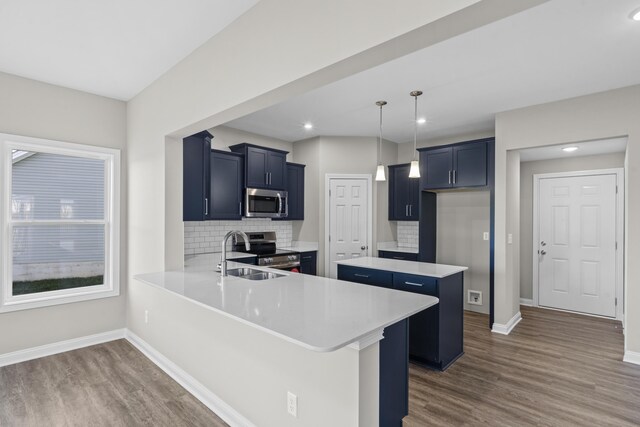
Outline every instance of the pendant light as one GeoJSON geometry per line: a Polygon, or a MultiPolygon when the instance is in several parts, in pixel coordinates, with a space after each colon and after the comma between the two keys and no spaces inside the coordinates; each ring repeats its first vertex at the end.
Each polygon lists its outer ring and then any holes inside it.
{"type": "Polygon", "coordinates": [[[376,104],[379,108],[380,112],[379,117],[379,144],[378,163],[375,180],[378,181],[386,181],[385,172],[385,168],[382,162],[382,156],[381,152],[382,146],[382,112],[383,106],[388,103],[385,101],[377,101],[376,104]]]}
{"type": "Polygon", "coordinates": [[[422,95],[423,91],[411,91],[410,96],[414,97],[415,102],[414,111],[414,144],[413,159],[411,162],[410,167],[409,178],[420,178],[419,162],[417,158],[417,132],[418,128],[417,105],[417,100],[418,96],[422,95]]]}

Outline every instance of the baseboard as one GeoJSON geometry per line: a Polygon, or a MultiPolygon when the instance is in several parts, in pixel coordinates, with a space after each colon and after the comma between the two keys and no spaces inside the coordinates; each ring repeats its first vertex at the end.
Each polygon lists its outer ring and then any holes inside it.
{"type": "Polygon", "coordinates": [[[629,351],[625,351],[623,359],[624,362],[640,365],[640,353],[636,352],[629,351]]]}
{"type": "Polygon", "coordinates": [[[509,335],[510,333],[515,327],[522,319],[520,312],[517,312],[506,324],[502,324],[494,323],[492,328],[492,332],[505,335],[509,335]]]}
{"type": "Polygon", "coordinates": [[[44,345],[30,348],[0,355],[0,367],[48,356],[89,346],[125,338],[125,329],[120,329],[106,332],[44,345]]]}
{"type": "Polygon", "coordinates": [[[530,306],[533,306],[533,300],[531,299],[524,298],[520,298],[520,305],[532,307],[530,306]]]}
{"type": "Polygon", "coordinates": [[[221,399],[193,377],[177,365],[163,355],[134,333],[126,329],[125,338],[155,364],[201,402],[232,427],[255,427],[255,425],[248,420],[221,399]]]}

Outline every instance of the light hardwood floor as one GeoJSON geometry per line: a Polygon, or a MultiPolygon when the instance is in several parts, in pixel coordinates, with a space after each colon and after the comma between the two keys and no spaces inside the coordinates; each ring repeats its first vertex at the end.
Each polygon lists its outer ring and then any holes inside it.
{"type": "Polygon", "coordinates": [[[469,425],[512,426],[640,426],[640,366],[622,362],[623,350],[623,336],[620,322],[543,309],[521,307],[523,319],[509,336],[493,334],[488,330],[488,316],[465,312],[465,354],[444,373],[431,371],[412,364],[410,368],[410,415],[405,421],[405,426],[458,426],[469,425]]]}
{"type": "MultiPolygon", "coordinates": [[[[444,373],[428,370],[415,365],[410,367],[410,414],[405,424],[412,427],[477,425],[502,426],[621,426],[640,425],[640,367],[622,362],[623,336],[618,322],[546,310],[522,307],[523,320],[508,337],[489,332],[487,316],[466,312],[465,317],[465,355],[444,373]]],[[[0,368],[0,426],[227,426],[220,419],[124,340],[113,342],[0,368]]]]}
{"type": "Polygon", "coordinates": [[[162,371],[125,340],[120,340],[0,368],[0,427],[79,426],[194,426],[222,427],[228,425],[162,371]]]}

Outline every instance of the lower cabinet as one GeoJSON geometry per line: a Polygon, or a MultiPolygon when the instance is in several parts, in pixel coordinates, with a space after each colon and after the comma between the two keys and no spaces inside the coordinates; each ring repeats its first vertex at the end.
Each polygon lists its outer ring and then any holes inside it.
{"type": "Polygon", "coordinates": [[[381,258],[412,261],[418,261],[418,254],[416,253],[389,251],[379,250],[377,255],[381,258]]]}
{"type": "Polygon", "coordinates": [[[438,278],[357,267],[338,265],[338,279],[404,291],[429,295],[439,298],[438,304],[409,318],[409,356],[412,361],[440,370],[444,370],[463,354],[463,272],[443,278],[438,278]]]}
{"type": "Polygon", "coordinates": [[[304,274],[317,275],[317,251],[309,251],[307,252],[301,252],[300,257],[300,272],[304,274]]]}

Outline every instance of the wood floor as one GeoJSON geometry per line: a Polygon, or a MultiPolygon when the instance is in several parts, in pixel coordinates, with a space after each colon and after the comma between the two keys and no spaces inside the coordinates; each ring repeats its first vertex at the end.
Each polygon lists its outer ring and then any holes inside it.
{"type": "Polygon", "coordinates": [[[227,425],[126,341],[120,340],[0,368],[0,427],[81,426],[199,426],[221,427],[227,425]]]}
{"type": "Polygon", "coordinates": [[[509,336],[494,335],[488,330],[488,316],[465,312],[465,354],[444,373],[432,371],[414,365],[410,366],[410,415],[405,421],[405,426],[461,426],[468,425],[513,426],[640,426],[640,366],[623,363],[623,336],[619,322],[548,310],[522,307],[523,320],[509,336]]]}
{"type": "MultiPolygon", "coordinates": [[[[444,373],[428,370],[415,365],[410,367],[410,414],[404,425],[414,427],[421,426],[625,426],[640,425],[640,367],[622,362],[623,338],[618,322],[546,310],[522,307],[523,320],[508,337],[489,332],[487,316],[465,312],[465,355],[444,373]]],[[[226,426],[226,424],[123,339],[57,355],[0,368],[0,427],[24,426],[226,426]]]]}

